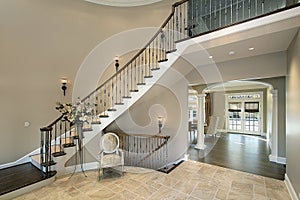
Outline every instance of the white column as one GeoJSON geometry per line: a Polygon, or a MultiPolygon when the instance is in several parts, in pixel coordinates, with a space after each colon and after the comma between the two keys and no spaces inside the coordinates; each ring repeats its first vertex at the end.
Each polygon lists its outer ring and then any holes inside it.
{"type": "Polygon", "coordinates": [[[269,160],[273,162],[277,162],[278,154],[278,90],[271,90],[272,100],[272,123],[271,140],[271,153],[269,156],[269,160]]]}
{"type": "Polygon", "coordinates": [[[205,114],[205,94],[199,94],[198,96],[197,94],[198,102],[198,106],[197,104],[198,110],[198,115],[197,132],[197,144],[195,146],[196,149],[200,149],[203,150],[207,147],[206,146],[204,143],[204,139],[205,137],[204,132],[205,114]]]}

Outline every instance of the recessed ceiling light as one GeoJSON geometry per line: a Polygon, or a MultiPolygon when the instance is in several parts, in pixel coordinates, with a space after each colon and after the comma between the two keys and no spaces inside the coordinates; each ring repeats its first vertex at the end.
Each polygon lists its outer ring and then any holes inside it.
{"type": "Polygon", "coordinates": [[[256,48],[252,47],[251,47],[250,46],[249,51],[252,51],[256,48]]]}
{"type": "Polygon", "coordinates": [[[214,57],[212,56],[207,57],[210,59],[211,59],[214,57]]]}
{"type": "Polygon", "coordinates": [[[234,55],[236,53],[234,51],[230,51],[229,54],[230,55],[234,55]]]}

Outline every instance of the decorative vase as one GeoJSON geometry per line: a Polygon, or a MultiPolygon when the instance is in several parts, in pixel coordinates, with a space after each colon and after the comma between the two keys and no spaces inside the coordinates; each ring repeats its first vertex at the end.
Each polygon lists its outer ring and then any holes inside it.
{"type": "Polygon", "coordinates": [[[76,126],[78,137],[78,148],[80,152],[82,149],[82,141],[84,137],[83,134],[83,123],[82,121],[78,121],[76,122],[76,126]]]}

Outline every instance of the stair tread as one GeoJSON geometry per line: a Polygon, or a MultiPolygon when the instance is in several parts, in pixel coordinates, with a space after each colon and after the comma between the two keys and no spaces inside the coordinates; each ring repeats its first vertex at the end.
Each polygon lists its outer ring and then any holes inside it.
{"type": "Polygon", "coordinates": [[[99,121],[93,121],[92,124],[101,124],[101,122],[99,121]]]}
{"type": "Polygon", "coordinates": [[[163,60],[158,60],[158,63],[163,62],[165,62],[169,60],[167,59],[161,59],[163,60]]]}
{"type": "Polygon", "coordinates": [[[152,78],[153,76],[154,75],[150,75],[148,76],[144,76],[144,78],[152,78]]]}
{"type": "Polygon", "coordinates": [[[178,49],[173,49],[165,52],[168,53],[166,54],[176,52],[177,50],[178,49]]]}
{"type": "Polygon", "coordinates": [[[62,145],[65,147],[63,148],[73,147],[77,145],[74,143],[66,143],[62,145]]]}
{"type": "Polygon", "coordinates": [[[67,154],[63,151],[59,152],[52,153],[53,156],[56,157],[62,156],[67,154]]]}
{"type": "Polygon", "coordinates": [[[66,148],[67,147],[71,147],[75,146],[74,139],[73,137],[69,137],[65,138],[61,138],[61,142],[62,146],[66,148]]]}

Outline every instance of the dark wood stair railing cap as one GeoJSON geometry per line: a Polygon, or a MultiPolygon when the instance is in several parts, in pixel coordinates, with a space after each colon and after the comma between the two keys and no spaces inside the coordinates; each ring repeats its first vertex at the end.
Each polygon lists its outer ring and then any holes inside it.
{"type": "Polygon", "coordinates": [[[157,138],[166,139],[166,140],[170,139],[170,136],[168,135],[163,135],[157,134],[153,135],[147,134],[130,134],[122,132],[119,132],[116,134],[128,136],[144,137],[157,138]]]}
{"type": "Polygon", "coordinates": [[[48,131],[52,131],[53,127],[52,129],[52,126],[47,126],[49,127],[44,127],[40,128],[40,131],[44,131],[42,132],[48,131]]]}
{"type": "Polygon", "coordinates": [[[107,84],[110,81],[120,74],[143,53],[152,42],[156,39],[159,34],[163,32],[164,29],[170,20],[174,15],[175,11],[175,8],[188,1],[189,0],[184,0],[173,4],[172,6],[172,10],[170,14],[166,20],[164,22],[159,29],[144,47],[139,50],[129,61],[112,76],[99,86],[88,95],[84,98],[82,99],[82,103],[83,102],[90,97],[101,88],[107,84]]]}

